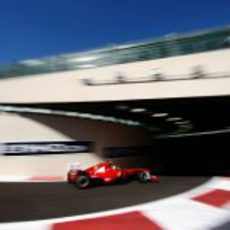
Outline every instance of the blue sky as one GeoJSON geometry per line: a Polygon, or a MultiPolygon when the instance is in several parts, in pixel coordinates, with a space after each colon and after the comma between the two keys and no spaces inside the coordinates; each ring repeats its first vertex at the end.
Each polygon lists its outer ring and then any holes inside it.
{"type": "Polygon", "coordinates": [[[230,0],[195,0],[191,1],[173,0],[66,0],[0,0],[0,63],[8,63],[23,60],[49,56],[101,47],[112,44],[119,44],[151,38],[174,32],[187,32],[206,28],[222,26],[230,24],[230,0]]]}

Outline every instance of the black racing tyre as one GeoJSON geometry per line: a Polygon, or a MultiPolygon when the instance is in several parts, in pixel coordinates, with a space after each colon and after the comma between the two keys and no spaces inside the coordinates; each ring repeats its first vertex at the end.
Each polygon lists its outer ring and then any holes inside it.
{"type": "Polygon", "coordinates": [[[144,172],[139,172],[141,173],[138,173],[137,177],[139,182],[142,183],[146,183],[150,180],[149,179],[148,173],[144,172]]]}
{"type": "Polygon", "coordinates": [[[82,189],[86,188],[90,186],[90,178],[86,175],[79,175],[76,181],[76,184],[77,188],[82,189]]]}

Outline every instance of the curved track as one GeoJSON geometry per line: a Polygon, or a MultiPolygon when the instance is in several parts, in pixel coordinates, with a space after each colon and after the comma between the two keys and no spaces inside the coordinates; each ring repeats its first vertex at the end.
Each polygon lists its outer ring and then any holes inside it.
{"type": "Polygon", "coordinates": [[[84,214],[130,206],[156,200],[184,192],[198,186],[209,179],[206,177],[182,177],[173,176],[169,177],[163,177],[160,183],[155,183],[141,184],[135,181],[128,184],[97,187],[85,190],[78,190],[72,185],[64,183],[0,183],[0,202],[1,206],[0,213],[0,222],[9,222],[31,220],[52,218],[84,214]]]}

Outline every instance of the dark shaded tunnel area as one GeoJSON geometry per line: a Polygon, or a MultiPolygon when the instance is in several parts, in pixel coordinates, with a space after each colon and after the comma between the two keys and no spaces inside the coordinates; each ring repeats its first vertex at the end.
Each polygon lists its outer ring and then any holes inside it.
{"type": "Polygon", "coordinates": [[[106,157],[117,163],[126,167],[147,167],[151,168],[153,173],[164,176],[171,176],[175,175],[188,176],[230,176],[230,160],[229,153],[230,133],[220,133],[213,135],[189,136],[179,137],[175,137],[160,139],[154,139],[152,146],[146,147],[131,147],[124,148],[106,149],[107,154],[106,157]]]}
{"type": "Polygon", "coordinates": [[[153,162],[157,162],[157,170],[161,173],[169,175],[230,175],[230,160],[229,153],[230,133],[221,133],[213,135],[191,136],[178,137],[174,137],[166,139],[159,139],[153,144],[151,153],[153,158],[153,162]]]}

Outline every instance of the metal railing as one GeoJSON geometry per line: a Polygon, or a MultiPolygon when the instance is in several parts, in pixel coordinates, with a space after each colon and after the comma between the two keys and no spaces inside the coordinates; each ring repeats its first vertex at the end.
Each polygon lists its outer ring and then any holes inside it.
{"type": "Polygon", "coordinates": [[[193,70],[192,70],[190,74],[172,75],[164,74],[163,72],[155,73],[148,75],[149,76],[132,77],[125,75],[120,74],[119,76],[109,77],[107,78],[103,77],[103,79],[97,78],[87,78],[79,79],[87,86],[99,86],[106,85],[125,84],[146,83],[152,83],[162,81],[160,82],[176,81],[193,80],[208,79],[225,78],[229,78],[230,76],[230,72],[215,72],[209,73],[204,71],[202,67],[203,66],[195,66],[193,70]]]}

